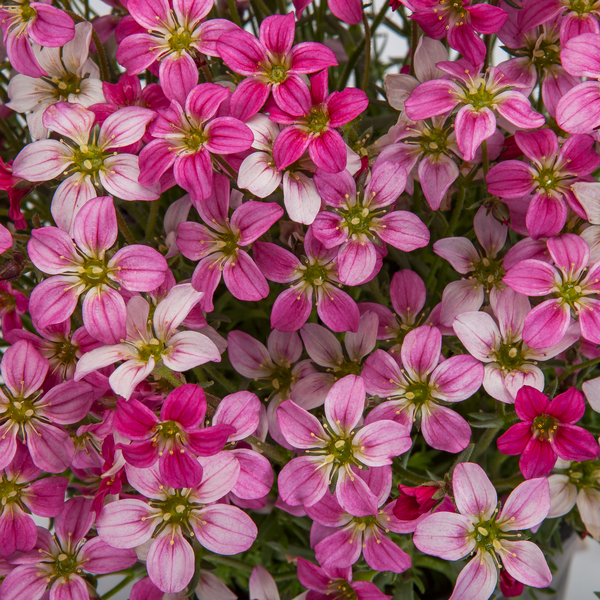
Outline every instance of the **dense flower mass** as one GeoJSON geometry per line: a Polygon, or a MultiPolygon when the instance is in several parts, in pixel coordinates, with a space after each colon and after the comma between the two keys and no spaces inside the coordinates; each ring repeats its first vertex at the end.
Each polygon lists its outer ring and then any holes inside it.
{"type": "Polygon", "coordinates": [[[98,15],[98,2],[7,0],[1,3],[0,214],[0,600],[89,600],[109,597],[134,600],[387,600],[404,598],[474,600],[556,591],[556,554],[569,536],[600,536],[600,180],[600,2],[589,0],[196,0],[107,0],[98,15]]]}

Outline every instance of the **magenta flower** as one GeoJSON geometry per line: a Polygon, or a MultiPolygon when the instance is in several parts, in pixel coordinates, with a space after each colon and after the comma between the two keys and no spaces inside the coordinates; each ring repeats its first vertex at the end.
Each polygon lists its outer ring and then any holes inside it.
{"type": "Polygon", "coordinates": [[[597,19],[600,14],[600,6],[596,0],[587,0],[584,4],[580,5],[576,2],[561,0],[524,0],[519,17],[519,23],[522,28],[536,28],[540,25],[549,22],[555,22],[560,25],[560,41],[564,48],[572,38],[584,34],[600,34],[600,26],[597,19]]]}
{"type": "Polygon", "coordinates": [[[172,170],[176,183],[190,194],[192,202],[199,202],[209,198],[212,190],[213,174],[212,155],[226,155],[244,151],[251,147],[254,138],[251,130],[243,123],[231,117],[216,117],[221,106],[230,96],[229,88],[211,83],[204,83],[194,87],[185,100],[184,109],[177,100],[172,100],[170,107],[162,111],[150,128],[150,132],[154,139],[140,152],[140,182],[144,185],[155,185],[164,174],[172,170]]]}
{"type": "Polygon", "coordinates": [[[28,246],[29,257],[36,267],[44,273],[52,275],[35,287],[30,298],[30,313],[36,327],[43,328],[63,322],[71,316],[77,306],[79,297],[83,296],[82,308],[83,322],[90,335],[106,344],[116,344],[126,336],[126,304],[118,290],[122,288],[131,292],[150,292],[163,283],[168,267],[165,258],[151,247],[139,245],[129,245],[119,250],[111,257],[110,249],[116,244],[118,233],[117,219],[112,197],[98,197],[87,202],[79,211],[73,221],[73,239],[66,233],[55,227],[45,227],[33,230],[28,246]]]}
{"type": "Polygon", "coordinates": [[[392,457],[397,456],[408,450],[412,443],[405,427],[391,421],[379,421],[358,429],[365,405],[365,387],[362,379],[354,375],[348,375],[335,383],[325,398],[326,424],[322,426],[318,419],[290,400],[282,403],[277,412],[280,428],[287,442],[296,448],[306,450],[305,455],[295,458],[283,467],[278,480],[280,494],[285,502],[293,506],[311,506],[317,503],[325,494],[331,481],[336,479],[335,496],[341,506],[349,513],[358,516],[377,515],[377,498],[362,479],[352,469],[352,465],[363,468],[391,465],[392,457]]]}
{"type": "Polygon", "coordinates": [[[92,500],[80,496],[68,500],[62,513],[55,520],[55,534],[51,535],[46,529],[38,528],[35,549],[29,552],[10,559],[17,566],[2,582],[2,600],[20,600],[25,596],[31,600],[38,600],[45,596],[45,591],[49,589],[49,597],[55,599],[89,600],[88,585],[81,571],[97,575],[111,573],[130,567],[138,561],[134,550],[113,548],[98,536],[87,540],[86,536],[94,522],[95,514],[92,510],[92,500]]]}
{"type": "Polygon", "coordinates": [[[5,467],[4,472],[0,477],[0,487],[4,492],[0,509],[0,554],[8,557],[16,551],[25,552],[32,550],[37,539],[37,532],[35,522],[28,513],[32,513],[40,517],[54,518],[58,516],[63,510],[68,479],[61,477],[49,477],[38,479],[44,472],[34,465],[25,445],[17,441],[17,450],[11,463],[5,467]]]}
{"type": "Polygon", "coordinates": [[[530,296],[546,296],[551,294],[553,298],[544,301],[533,309],[526,317],[523,332],[523,341],[533,348],[545,348],[559,343],[565,335],[570,325],[572,316],[578,317],[582,337],[596,344],[600,343],[600,300],[589,296],[597,294],[600,289],[599,281],[600,261],[588,267],[590,252],[588,244],[579,236],[569,233],[550,238],[547,242],[547,248],[554,262],[554,266],[536,259],[523,260],[509,269],[503,280],[506,284],[519,293],[530,296]]]}
{"type": "Polygon", "coordinates": [[[528,231],[533,239],[552,236],[561,232],[567,219],[568,206],[581,217],[585,219],[586,214],[573,193],[571,186],[580,177],[592,173],[600,164],[600,158],[594,150],[594,139],[588,135],[572,135],[560,148],[556,133],[548,128],[533,132],[516,131],[515,140],[518,146],[529,160],[531,164],[518,160],[508,160],[495,165],[486,176],[486,182],[489,193],[507,199],[520,198],[533,193],[527,212],[526,223],[528,231]]]}
{"type": "Polygon", "coordinates": [[[391,600],[391,596],[384,595],[374,583],[367,581],[352,581],[352,571],[350,567],[342,569],[338,568],[324,569],[298,556],[297,563],[297,576],[301,584],[308,589],[307,600],[343,600],[350,595],[356,595],[358,600],[391,600]]]}
{"type": "Polygon", "coordinates": [[[369,183],[363,193],[357,193],[356,183],[348,171],[332,174],[316,171],[315,180],[320,197],[332,211],[320,211],[312,226],[314,236],[328,249],[339,247],[338,258],[338,275],[341,282],[347,285],[358,285],[367,281],[372,277],[377,263],[377,251],[375,246],[387,243],[403,251],[408,252],[426,246],[429,241],[429,231],[419,218],[411,212],[390,209],[404,189],[407,178],[406,170],[402,166],[389,162],[380,162],[374,165],[369,183]]]}
{"type": "Polygon", "coordinates": [[[328,529],[328,534],[315,545],[315,555],[320,564],[326,569],[351,567],[359,558],[362,552],[365,562],[374,570],[401,573],[407,570],[411,565],[410,557],[385,535],[391,531],[397,533],[405,533],[405,529],[394,515],[395,500],[387,504],[392,485],[392,474],[389,468],[373,468],[366,472],[361,472],[353,466],[352,473],[366,484],[368,489],[377,498],[377,509],[370,515],[353,516],[343,509],[334,496],[327,492],[319,502],[305,509],[314,522],[328,529]]]}
{"type": "Polygon", "coordinates": [[[62,426],[76,423],[86,416],[94,399],[94,391],[91,385],[85,382],[76,382],[72,380],[53,387],[49,392],[43,393],[40,389],[47,374],[49,365],[48,360],[42,357],[30,341],[21,340],[8,348],[3,356],[0,368],[4,385],[0,393],[0,468],[5,468],[13,459],[17,450],[17,434],[27,446],[34,464],[38,468],[51,473],[59,473],[68,468],[75,452],[73,442],[62,426]]]}
{"type": "Polygon", "coordinates": [[[116,448],[121,450],[126,461],[133,466],[140,468],[147,468],[158,462],[159,471],[164,483],[174,488],[197,487],[202,479],[202,467],[195,457],[202,456],[211,456],[221,451],[231,433],[235,433],[235,428],[228,425],[222,425],[200,429],[206,413],[206,400],[204,392],[201,387],[191,384],[186,384],[172,391],[167,397],[162,405],[159,419],[154,412],[135,399],[117,401],[117,408],[114,425],[118,433],[133,442],[129,445],[121,444],[116,448]]]}
{"type": "Polygon", "coordinates": [[[454,318],[463,312],[480,310],[487,292],[491,301],[496,298],[498,293],[506,286],[501,282],[505,272],[498,255],[505,245],[508,229],[506,225],[500,223],[485,207],[480,207],[474,219],[474,230],[483,252],[478,251],[470,240],[464,237],[446,238],[438,240],[433,247],[435,253],[448,261],[457,272],[468,277],[457,281],[453,281],[446,286],[443,293],[440,320],[444,326],[451,327],[454,318]]]}
{"type": "Polygon", "coordinates": [[[178,226],[177,245],[182,254],[187,258],[199,262],[192,277],[192,285],[203,294],[200,304],[201,308],[208,312],[214,311],[213,296],[223,274],[227,287],[236,298],[248,301],[257,301],[268,296],[269,286],[262,273],[243,248],[249,246],[265,233],[283,216],[283,210],[277,203],[246,202],[237,208],[229,219],[230,189],[229,177],[215,174],[213,190],[204,202],[193,202],[205,225],[186,221],[178,226]]]}
{"type": "Polygon", "coordinates": [[[518,532],[535,527],[545,519],[550,507],[550,495],[546,478],[533,479],[520,484],[509,496],[499,514],[496,490],[481,467],[473,463],[460,463],[455,469],[453,475],[453,486],[454,500],[459,513],[439,512],[426,517],[417,527],[413,540],[417,548],[423,552],[447,560],[459,560],[474,552],[475,555],[459,574],[451,600],[464,600],[468,599],[487,600],[496,588],[498,577],[498,564],[502,564],[509,574],[518,581],[536,588],[546,587],[552,582],[552,576],[542,552],[534,543],[519,539],[524,535],[518,532]]]}
{"type": "Polygon", "coordinates": [[[13,5],[4,4],[0,10],[0,17],[3,34],[3,41],[11,66],[20,73],[35,78],[41,77],[48,74],[39,66],[30,43],[30,38],[40,46],[53,48],[66,45],[75,35],[75,27],[72,18],[63,11],[52,6],[46,2],[30,2],[26,0],[15,0],[13,5]]]}
{"type": "Polygon", "coordinates": [[[278,108],[292,115],[302,115],[311,104],[310,91],[300,75],[314,73],[338,64],[332,51],[322,44],[311,42],[304,42],[292,47],[295,33],[295,18],[293,12],[286,15],[274,15],[266,18],[261,22],[258,41],[251,33],[241,30],[227,32],[221,35],[217,42],[217,50],[226,65],[235,72],[246,77],[237,87],[231,98],[230,105],[231,111],[234,116],[244,121],[262,109],[271,91],[278,108]]]}
{"type": "MultiPolygon", "coordinates": [[[[21,315],[25,314],[28,310],[29,300],[22,292],[13,289],[10,282],[0,281],[0,330],[4,338],[12,331],[22,328],[21,315]]],[[[11,246],[12,244],[12,236],[11,238],[11,246]]]]}
{"type": "Polygon", "coordinates": [[[294,393],[294,398],[301,407],[309,410],[323,404],[325,397],[330,385],[324,385],[320,378],[324,374],[320,374],[309,359],[298,362],[302,354],[302,342],[298,333],[273,330],[269,335],[267,347],[251,336],[241,331],[229,332],[227,338],[229,359],[234,369],[243,376],[261,383],[261,390],[271,388],[267,410],[268,426],[270,435],[279,444],[291,450],[280,431],[276,413],[281,402],[290,398],[298,386],[299,396],[294,393]]]}
{"type": "MultiPolygon", "coordinates": [[[[361,0],[328,0],[328,7],[335,17],[350,25],[355,25],[361,22],[363,13],[361,0]]],[[[294,7],[296,10],[297,18],[300,19],[304,10],[313,0],[293,0],[294,7]]]]}
{"type": "Polygon", "coordinates": [[[221,33],[237,29],[233,23],[224,19],[213,19],[206,22],[201,22],[210,12],[213,7],[213,0],[175,0],[171,3],[158,0],[130,0],[127,4],[127,9],[138,26],[119,43],[116,57],[118,62],[126,68],[129,74],[135,75],[160,63],[158,74],[161,86],[167,97],[184,105],[187,95],[198,82],[198,68],[194,59],[198,53],[210,56],[217,56],[216,41],[221,33]]]}
{"type": "Polygon", "coordinates": [[[122,343],[100,347],[84,354],[77,364],[74,380],[78,381],[89,374],[119,361],[124,361],[110,376],[109,383],[114,392],[127,400],[131,397],[137,385],[144,380],[161,361],[164,366],[176,372],[185,371],[210,361],[218,362],[222,359],[215,343],[202,333],[195,331],[182,331],[178,329],[201,297],[201,293],[194,290],[191,284],[180,284],[173,287],[154,309],[153,316],[150,320],[150,304],[143,298],[135,295],[127,304],[127,337],[122,343]]]}
{"type": "Polygon", "coordinates": [[[237,507],[216,502],[228,493],[236,482],[239,465],[231,453],[222,453],[202,460],[203,476],[201,484],[193,488],[174,489],[165,484],[156,465],[145,469],[138,469],[129,465],[126,469],[128,481],[137,491],[151,500],[147,503],[135,497],[106,504],[96,523],[100,538],[115,548],[135,548],[152,539],[146,563],[150,579],[162,592],[173,593],[181,591],[188,585],[194,573],[194,551],[184,535],[195,539],[204,547],[215,554],[230,555],[245,551],[252,545],[257,535],[257,529],[250,517],[237,507]]]}
{"type": "MultiPolygon", "coordinates": [[[[524,129],[531,129],[543,126],[545,122],[544,117],[533,110],[529,101],[522,93],[514,89],[515,84],[507,79],[496,67],[491,67],[486,74],[480,73],[477,68],[460,61],[457,63],[447,62],[436,65],[450,75],[452,79],[437,79],[421,83],[405,102],[406,115],[412,120],[416,121],[448,113],[458,106],[462,105],[455,118],[455,132],[457,144],[467,161],[472,161],[481,143],[491,137],[496,130],[496,119],[494,111],[514,125],[524,129]]],[[[488,8],[488,5],[475,5],[488,8]]]]}
{"type": "Polygon", "coordinates": [[[410,18],[416,21],[427,35],[436,40],[447,38],[448,45],[459,52],[475,66],[483,63],[486,53],[486,46],[476,33],[491,34],[498,32],[504,25],[508,17],[505,11],[498,7],[485,4],[471,4],[470,0],[463,0],[459,2],[446,2],[442,0],[410,0],[410,2],[402,1],[414,11],[410,18]]]}
{"type": "Polygon", "coordinates": [[[580,336],[578,324],[572,325],[563,339],[557,345],[546,348],[530,348],[522,339],[524,325],[531,307],[527,297],[516,293],[511,288],[507,288],[491,300],[495,319],[486,312],[482,311],[465,312],[456,317],[453,323],[454,331],[469,353],[485,365],[483,387],[490,396],[502,402],[514,404],[518,391],[526,384],[543,392],[545,383],[543,372],[539,366],[539,362],[548,360],[563,352],[577,341],[580,336]]]}
{"type": "Polygon", "coordinates": [[[154,111],[139,107],[129,107],[118,110],[106,119],[98,131],[94,128],[95,114],[79,105],[61,102],[50,106],[44,113],[43,122],[44,126],[61,136],[61,141],[49,139],[28,144],[16,158],[13,164],[13,175],[35,182],[49,181],[68,171],[69,176],[59,185],[54,194],[51,209],[53,216],[59,228],[71,234],[75,215],[84,204],[104,190],[113,195],[124,200],[155,200],[158,196],[158,186],[147,187],[138,183],[139,169],[137,156],[114,152],[118,148],[129,146],[141,139],[145,132],[146,126],[155,116],[154,111]]]}
{"type": "Polygon", "coordinates": [[[273,156],[278,170],[284,169],[299,159],[308,150],[310,157],[317,167],[328,173],[338,173],[346,168],[347,161],[346,146],[342,137],[336,129],[350,122],[366,110],[369,101],[365,92],[354,88],[346,88],[341,92],[328,93],[328,73],[326,69],[311,78],[310,104],[304,108],[304,112],[299,116],[287,113],[282,107],[278,111],[276,107],[270,109],[270,119],[278,124],[288,125],[276,139],[273,148],[273,156]]]}
{"type": "Polygon", "coordinates": [[[368,311],[374,312],[379,317],[379,323],[377,339],[395,343],[389,350],[392,354],[399,352],[403,341],[408,332],[418,326],[424,314],[419,314],[426,302],[426,289],[423,280],[415,272],[408,269],[404,269],[394,274],[391,281],[389,292],[393,311],[382,305],[370,302],[358,304],[361,315],[368,311]]]}
{"type": "Polygon", "coordinates": [[[521,422],[512,426],[498,440],[498,448],[502,453],[510,455],[520,455],[519,464],[521,471],[526,479],[543,476],[551,472],[558,458],[574,461],[583,461],[595,459],[598,454],[598,445],[593,435],[583,428],[573,425],[583,417],[585,410],[585,400],[583,394],[574,387],[550,401],[543,393],[529,386],[525,386],[518,392],[515,403],[515,410],[521,422]]]}
{"type": "Polygon", "coordinates": [[[484,368],[477,360],[469,355],[453,356],[439,364],[442,341],[441,332],[436,327],[422,326],[409,332],[405,337],[398,362],[390,354],[378,349],[367,359],[362,373],[368,393],[388,399],[370,412],[365,422],[374,423],[389,419],[402,424],[410,431],[414,422],[419,425],[426,441],[431,447],[453,453],[462,451],[469,443],[471,430],[464,418],[441,403],[462,401],[473,395],[481,386],[484,376],[484,368]]]}
{"type": "Polygon", "coordinates": [[[281,293],[276,300],[271,313],[271,326],[281,331],[296,331],[304,325],[312,312],[314,295],[319,317],[329,328],[336,332],[357,331],[360,315],[356,303],[346,292],[342,291],[338,274],[337,248],[327,249],[313,234],[313,228],[309,227],[304,239],[304,255],[301,260],[287,250],[273,243],[257,242],[253,248],[254,257],[260,270],[269,280],[289,285],[288,289],[281,293]]]}

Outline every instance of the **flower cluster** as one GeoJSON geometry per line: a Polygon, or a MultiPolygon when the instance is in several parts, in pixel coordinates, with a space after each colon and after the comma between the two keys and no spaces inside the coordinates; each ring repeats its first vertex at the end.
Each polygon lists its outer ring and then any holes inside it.
{"type": "Polygon", "coordinates": [[[129,600],[212,600],[306,598],[310,600],[376,600],[420,596],[478,600],[552,586],[557,535],[588,535],[600,541],[600,200],[600,3],[562,0],[393,0],[373,5],[352,0],[106,0],[106,14],[97,15],[86,2],[11,0],[2,3],[0,169],[0,600],[84,600],[113,596],[131,583],[129,600]],[[385,36],[407,35],[409,50],[402,59],[386,58],[379,41],[385,36]],[[117,578],[116,588],[102,592],[104,574],[117,578]],[[509,57],[497,63],[499,40],[509,57]]]}

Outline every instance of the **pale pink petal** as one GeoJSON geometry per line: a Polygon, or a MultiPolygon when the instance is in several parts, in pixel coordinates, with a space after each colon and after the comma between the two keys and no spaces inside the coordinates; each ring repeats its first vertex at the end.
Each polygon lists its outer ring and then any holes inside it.
{"type": "Polygon", "coordinates": [[[462,514],[483,520],[489,520],[494,512],[498,500],[496,491],[482,468],[478,465],[474,463],[460,463],[455,469],[453,475],[453,483],[454,497],[457,508],[462,514]]]}

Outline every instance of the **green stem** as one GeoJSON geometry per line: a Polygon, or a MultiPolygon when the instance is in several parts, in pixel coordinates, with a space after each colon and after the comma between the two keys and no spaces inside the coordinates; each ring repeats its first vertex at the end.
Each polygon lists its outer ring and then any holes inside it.
{"type": "Polygon", "coordinates": [[[369,24],[368,18],[365,11],[363,11],[363,21],[365,32],[365,68],[363,78],[362,89],[367,92],[369,80],[370,73],[371,53],[371,32],[369,24]]]}
{"type": "MultiPolygon", "coordinates": [[[[458,224],[465,203],[466,187],[461,185],[459,189],[454,211],[443,238],[451,237],[458,224]]],[[[436,279],[436,273],[441,264],[441,256],[436,255],[426,280],[426,288],[430,290],[436,279]]]]}
{"type": "Polygon", "coordinates": [[[271,445],[253,436],[249,436],[243,440],[255,446],[260,449],[261,453],[275,462],[283,465],[288,462],[288,457],[283,449],[271,445]]]}
{"type": "Polygon", "coordinates": [[[237,7],[235,0],[227,0],[232,19],[236,25],[238,25],[241,29],[242,25],[242,24],[237,7]]]}
{"type": "Polygon", "coordinates": [[[135,244],[136,241],[128,225],[127,224],[123,215],[119,208],[116,208],[116,214],[118,226],[119,230],[125,238],[129,244],[135,244]]]}
{"type": "Polygon", "coordinates": [[[487,175],[489,171],[489,160],[488,155],[487,140],[482,141],[482,163],[484,175],[484,180],[487,175]]]}
{"type": "Polygon", "coordinates": [[[135,578],[135,574],[133,573],[126,577],[118,584],[105,593],[101,598],[103,600],[107,600],[115,595],[124,588],[135,578]]]}
{"type": "Polygon", "coordinates": [[[476,444],[471,457],[471,462],[475,462],[487,449],[490,445],[498,433],[502,428],[500,427],[496,427],[494,428],[486,429],[485,433],[482,436],[476,444]]]}
{"type": "Polygon", "coordinates": [[[182,381],[167,367],[163,365],[155,368],[152,372],[153,375],[158,376],[168,381],[172,385],[176,388],[180,387],[185,384],[185,380],[182,381]]]}
{"type": "Polygon", "coordinates": [[[272,13],[263,0],[251,0],[254,2],[264,15],[266,18],[266,16],[270,16],[272,13]]]}
{"type": "Polygon", "coordinates": [[[416,485],[421,485],[432,480],[426,478],[412,472],[397,464],[394,464],[393,468],[402,478],[407,480],[416,485]]]}
{"type": "Polygon", "coordinates": [[[150,241],[152,237],[158,213],[160,201],[159,199],[151,202],[150,212],[148,221],[145,233],[145,240],[150,241]]]}
{"type": "Polygon", "coordinates": [[[228,380],[224,377],[209,363],[204,363],[201,367],[208,375],[212,379],[220,384],[226,390],[230,393],[233,393],[238,391],[235,385],[234,385],[228,380]]]}
{"type": "MultiPolygon", "coordinates": [[[[362,53],[365,47],[366,39],[363,38],[353,52],[349,58],[337,84],[337,89],[341,91],[345,88],[349,77],[358,59],[362,53]]],[[[382,21],[389,6],[388,2],[383,2],[382,7],[373,21],[370,31],[370,35],[373,36],[377,28],[382,21]]]]}
{"type": "Polygon", "coordinates": [[[237,569],[246,573],[252,573],[253,567],[239,560],[232,558],[228,556],[219,555],[208,552],[202,558],[217,565],[224,565],[234,567],[237,569]]]}
{"type": "Polygon", "coordinates": [[[511,490],[524,481],[523,475],[519,474],[509,478],[497,480],[492,481],[492,482],[497,491],[512,489],[511,490]]]}
{"type": "Polygon", "coordinates": [[[416,21],[411,21],[411,58],[410,73],[414,78],[415,74],[415,54],[419,39],[419,26],[416,21]]]}
{"type": "Polygon", "coordinates": [[[559,378],[559,382],[562,382],[567,376],[576,371],[584,369],[595,365],[600,363],[600,357],[598,357],[581,363],[572,365],[572,366],[565,369],[559,378]]]}

